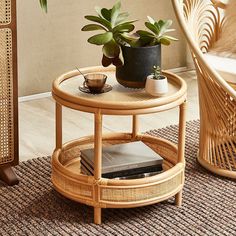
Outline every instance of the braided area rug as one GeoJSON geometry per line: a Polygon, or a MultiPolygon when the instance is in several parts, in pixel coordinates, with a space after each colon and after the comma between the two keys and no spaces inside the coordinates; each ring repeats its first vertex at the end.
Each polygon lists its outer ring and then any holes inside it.
{"type": "MultiPolygon", "coordinates": [[[[54,190],[50,181],[50,157],[39,158],[24,162],[15,168],[16,172],[20,179],[20,185],[8,188],[0,182],[0,235],[51,235],[55,236],[60,235],[87,235],[91,236],[96,235],[140,235],[201,235],[199,236],[212,235],[216,236],[223,235],[236,235],[236,182],[228,179],[216,176],[208,172],[197,164],[196,160],[198,145],[199,121],[192,121],[187,123],[186,146],[186,179],[183,196],[183,205],[179,208],[174,205],[174,198],[164,202],[149,206],[131,209],[105,209],[102,213],[103,225],[97,225],[93,224],[93,208],[68,200],[59,194],[54,190]]],[[[147,133],[157,136],[164,137],[174,142],[177,142],[177,136],[178,126],[171,126],[169,127],[151,131],[147,133]]]]}

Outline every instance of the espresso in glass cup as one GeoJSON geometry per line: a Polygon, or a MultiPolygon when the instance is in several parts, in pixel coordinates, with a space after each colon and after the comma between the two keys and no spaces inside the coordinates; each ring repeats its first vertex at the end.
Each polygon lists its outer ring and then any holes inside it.
{"type": "Polygon", "coordinates": [[[83,85],[89,89],[91,93],[101,93],[106,83],[107,77],[106,75],[102,74],[88,74],[84,76],[85,80],[83,85]]]}

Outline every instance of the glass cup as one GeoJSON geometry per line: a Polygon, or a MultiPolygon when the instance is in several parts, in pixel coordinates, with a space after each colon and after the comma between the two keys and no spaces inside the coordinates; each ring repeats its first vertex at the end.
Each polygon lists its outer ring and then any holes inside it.
{"type": "Polygon", "coordinates": [[[103,74],[89,74],[85,75],[85,80],[83,84],[83,85],[89,89],[91,93],[101,93],[105,85],[107,78],[107,76],[103,74]]]}

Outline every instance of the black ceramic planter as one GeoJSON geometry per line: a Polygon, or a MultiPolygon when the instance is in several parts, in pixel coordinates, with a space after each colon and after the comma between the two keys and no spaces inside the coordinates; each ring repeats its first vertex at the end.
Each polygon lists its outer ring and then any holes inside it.
{"type": "Polygon", "coordinates": [[[154,65],[162,67],[161,66],[161,45],[154,45],[156,46],[144,47],[139,47],[135,48],[123,46],[122,47],[121,46],[124,59],[124,65],[116,68],[116,75],[117,81],[121,84],[126,87],[137,88],[144,88],[147,76],[151,74],[152,73],[152,69],[154,65]]]}

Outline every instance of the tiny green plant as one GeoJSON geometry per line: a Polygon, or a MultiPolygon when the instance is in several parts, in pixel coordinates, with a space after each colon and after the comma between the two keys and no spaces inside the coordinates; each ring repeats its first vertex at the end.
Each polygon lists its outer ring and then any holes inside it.
{"type": "Polygon", "coordinates": [[[159,80],[163,78],[162,71],[160,67],[158,66],[153,66],[153,71],[152,76],[153,74],[153,79],[159,80]]]}

